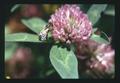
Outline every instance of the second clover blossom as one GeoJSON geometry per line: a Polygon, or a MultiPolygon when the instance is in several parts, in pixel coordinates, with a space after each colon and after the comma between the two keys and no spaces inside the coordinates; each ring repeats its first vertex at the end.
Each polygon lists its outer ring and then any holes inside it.
{"type": "MultiPolygon", "coordinates": [[[[89,40],[85,41],[76,45],[77,46],[76,51],[76,55],[79,61],[83,64],[85,65],[81,67],[81,69],[83,68],[87,75],[90,75],[90,77],[95,77],[95,76],[99,78],[113,78],[115,73],[115,65],[114,63],[115,51],[110,44],[103,44],[105,43],[100,44],[92,40],[89,40]]],[[[81,66],[81,65],[82,64],[78,65],[81,66]]]]}
{"type": "Polygon", "coordinates": [[[56,13],[52,15],[49,21],[50,24],[51,22],[52,26],[52,35],[55,41],[65,42],[67,43],[80,42],[84,40],[87,40],[90,36],[92,32],[92,25],[88,18],[88,16],[81,11],[79,7],[80,6],[75,5],[71,5],[65,4],[67,5],[63,5],[63,6],[54,12],[56,13]]]}

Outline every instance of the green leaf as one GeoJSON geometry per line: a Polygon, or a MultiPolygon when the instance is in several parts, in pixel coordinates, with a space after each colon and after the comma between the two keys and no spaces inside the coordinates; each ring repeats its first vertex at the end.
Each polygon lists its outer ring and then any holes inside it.
{"type": "Polygon", "coordinates": [[[12,56],[14,52],[18,46],[17,43],[5,42],[5,61],[10,59],[12,56]]]}
{"type": "Polygon", "coordinates": [[[115,10],[114,5],[109,5],[104,12],[104,13],[108,15],[115,16],[115,10]]]}
{"type": "Polygon", "coordinates": [[[56,71],[53,69],[49,70],[44,74],[47,76],[48,76],[54,73],[56,71]]]}
{"type": "Polygon", "coordinates": [[[44,27],[47,23],[43,20],[39,18],[35,17],[28,19],[23,19],[21,20],[24,25],[25,25],[34,32],[38,34],[39,34],[39,33],[44,27]]]}
{"type": "Polygon", "coordinates": [[[74,79],[75,79],[79,78],[78,73],[78,63],[76,57],[73,52],[74,51],[69,51],[65,48],[57,47],[56,45],[52,47],[50,53],[50,60],[53,66],[62,78],[71,79],[69,78],[74,79]]]}
{"type": "Polygon", "coordinates": [[[8,26],[6,24],[5,27],[5,34],[9,34],[10,32],[10,30],[8,26]]]}
{"type": "Polygon", "coordinates": [[[91,34],[93,35],[89,38],[99,43],[103,43],[108,44],[111,43],[101,37],[99,36],[101,35],[91,34]]]}
{"type": "Polygon", "coordinates": [[[25,33],[16,33],[12,34],[6,34],[5,37],[5,41],[14,42],[40,42],[39,39],[40,38],[36,35],[25,33]]]}
{"type": "Polygon", "coordinates": [[[11,12],[13,12],[17,9],[23,5],[21,4],[17,4],[13,6],[11,10],[11,12]]]}
{"type": "Polygon", "coordinates": [[[97,28],[93,28],[92,34],[93,33],[94,33],[99,29],[97,28]]]}
{"type": "Polygon", "coordinates": [[[105,4],[95,4],[91,6],[87,13],[89,18],[93,25],[99,20],[101,16],[101,12],[102,12],[106,9],[107,5],[105,4]]]}
{"type": "Polygon", "coordinates": [[[104,13],[108,15],[115,16],[115,11],[113,10],[108,10],[104,12],[104,13]]]}
{"type": "Polygon", "coordinates": [[[110,41],[106,33],[102,31],[100,36],[106,40],[110,42],[110,41]]]}

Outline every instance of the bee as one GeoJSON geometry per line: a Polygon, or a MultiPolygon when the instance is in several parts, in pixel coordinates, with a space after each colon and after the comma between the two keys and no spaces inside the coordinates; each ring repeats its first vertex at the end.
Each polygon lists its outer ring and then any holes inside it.
{"type": "Polygon", "coordinates": [[[50,30],[52,26],[52,24],[50,23],[46,25],[45,25],[43,29],[43,30],[40,31],[39,36],[39,40],[41,41],[45,41],[47,39],[48,33],[50,30]]]}

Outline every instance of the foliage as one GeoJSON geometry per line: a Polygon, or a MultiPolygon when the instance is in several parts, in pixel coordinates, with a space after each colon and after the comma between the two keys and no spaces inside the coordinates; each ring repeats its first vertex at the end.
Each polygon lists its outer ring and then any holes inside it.
{"type": "Polygon", "coordinates": [[[56,47],[58,46],[54,46],[51,48],[50,55],[50,59],[52,64],[56,70],[60,75],[62,78],[67,78],[68,79],[73,78],[71,79],[78,78],[78,66],[77,68],[78,63],[74,53],[71,49],[69,52],[66,48],[56,47]]]}

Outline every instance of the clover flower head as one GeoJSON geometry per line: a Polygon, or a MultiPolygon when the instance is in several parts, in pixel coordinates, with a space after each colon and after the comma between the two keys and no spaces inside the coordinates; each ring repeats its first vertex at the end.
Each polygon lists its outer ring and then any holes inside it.
{"type": "Polygon", "coordinates": [[[89,71],[88,75],[90,75],[91,77],[91,74],[94,78],[94,76],[92,75],[97,74],[98,77],[111,76],[109,77],[114,76],[115,72],[115,66],[114,61],[115,51],[111,46],[110,44],[103,44],[103,43],[101,44],[96,42],[92,40],[89,40],[85,41],[76,45],[77,46],[76,51],[76,55],[80,62],[81,61],[83,62],[85,67],[82,66],[81,68],[85,68],[86,69],[85,72],[88,72],[89,69],[89,71]],[[105,75],[102,75],[103,74],[105,75]]]}
{"type": "Polygon", "coordinates": [[[90,37],[92,30],[92,25],[88,18],[86,14],[85,14],[81,11],[79,6],[72,4],[70,5],[66,4],[62,6],[60,6],[62,7],[55,11],[55,14],[51,15],[51,19],[50,17],[49,23],[53,24],[52,25],[52,35],[54,39],[54,40],[58,40],[59,41],[68,43],[75,42],[79,42],[85,40],[86,40],[90,37]]]}
{"type": "MultiPolygon", "coordinates": [[[[94,53],[95,54],[98,61],[101,63],[101,66],[103,66],[104,67],[104,72],[109,73],[109,74],[114,73],[114,56],[115,56],[115,52],[110,45],[102,44],[97,47],[96,51],[94,53]]],[[[97,63],[96,64],[97,65],[97,63]]],[[[95,65],[94,66],[95,66],[95,65]]],[[[99,65],[98,65],[99,66],[99,65]]],[[[96,67],[97,67],[97,66],[96,67]]]]}

